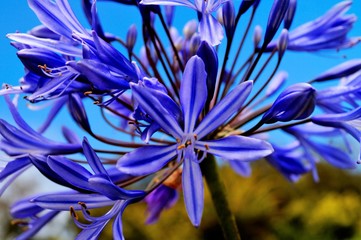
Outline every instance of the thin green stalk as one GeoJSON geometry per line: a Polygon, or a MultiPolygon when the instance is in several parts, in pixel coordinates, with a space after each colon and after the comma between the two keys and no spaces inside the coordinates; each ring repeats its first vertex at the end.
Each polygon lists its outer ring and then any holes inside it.
{"type": "Polygon", "coordinates": [[[224,185],[222,181],[218,172],[218,167],[215,160],[214,156],[209,154],[204,160],[201,164],[202,172],[203,173],[209,190],[211,195],[212,201],[216,211],[218,218],[219,223],[222,229],[225,240],[241,240],[240,235],[236,223],[235,218],[233,214],[230,209],[229,203],[228,203],[224,185]]]}

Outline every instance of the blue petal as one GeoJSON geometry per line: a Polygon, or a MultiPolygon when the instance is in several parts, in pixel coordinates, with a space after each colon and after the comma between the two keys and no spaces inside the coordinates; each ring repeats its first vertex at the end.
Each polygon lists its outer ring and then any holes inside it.
{"type": "Polygon", "coordinates": [[[54,171],[50,168],[46,161],[46,158],[42,156],[30,156],[31,161],[34,166],[47,178],[52,181],[58,184],[74,189],[79,191],[83,191],[83,188],[79,188],[75,186],[74,186],[67,181],[61,176],[60,176],[54,171]]]}
{"type": "Polygon", "coordinates": [[[38,206],[45,209],[49,209],[63,211],[68,211],[71,206],[76,210],[80,210],[83,208],[77,203],[84,202],[88,209],[99,208],[113,205],[114,201],[102,195],[96,194],[84,194],[73,192],[58,192],[60,193],[49,194],[37,197],[31,200],[33,202],[38,206]]]}
{"type": "Polygon", "coordinates": [[[4,168],[0,170],[0,182],[2,181],[9,176],[16,172],[25,168],[30,165],[31,161],[30,161],[29,157],[22,157],[8,162],[4,168]]]}
{"type": "Polygon", "coordinates": [[[90,145],[86,137],[84,137],[83,144],[83,151],[86,158],[90,166],[96,175],[97,174],[103,174],[108,175],[102,163],[97,155],[90,145]]]}
{"type": "Polygon", "coordinates": [[[155,172],[159,170],[169,162],[177,153],[176,151],[177,145],[173,145],[169,146],[147,146],[136,149],[120,158],[117,163],[117,168],[122,172],[130,174],[139,175],[146,175],[155,172]]]}
{"type": "Polygon", "coordinates": [[[102,231],[109,221],[110,220],[105,220],[107,221],[95,222],[94,222],[87,227],[85,228],[76,236],[75,240],[83,240],[85,239],[90,240],[94,240],[98,239],[99,236],[102,231]]]}
{"type": "Polygon", "coordinates": [[[57,211],[51,211],[42,216],[41,217],[32,219],[27,230],[16,238],[18,240],[25,240],[30,239],[44,227],[44,225],[48,224],[48,222],[54,218],[59,212],[57,211]]]}
{"type": "Polygon", "coordinates": [[[12,205],[10,209],[10,213],[13,218],[16,218],[21,219],[35,216],[39,213],[44,210],[44,209],[36,205],[36,204],[32,202],[31,203],[29,198],[26,198],[16,202],[12,205]]]}
{"type": "Polygon", "coordinates": [[[110,89],[129,89],[129,80],[131,80],[129,76],[115,69],[110,66],[94,60],[84,59],[77,62],[77,66],[79,71],[84,75],[85,75],[90,82],[95,85],[96,88],[100,90],[107,91],[110,89]]]}
{"type": "Polygon", "coordinates": [[[361,107],[359,107],[351,111],[343,113],[338,113],[322,114],[312,117],[312,121],[316,123],[317,124],[325,122],[338,122],[351,121],[357,119],[359,119],[361,116],[361,107]]]}
{"type": "Polygon", "coordinates": [[[7,37],[12,40],[21,43],[29,45],[35,47],[43,48],[52,51],[71,56],[81,56],[82,54],[82,50],[70,44],[64,43],[60,41],[49,39],[44,39],[35,37],[28,34],[19,33],[15,33],[13,34],[7,34],[7,37]]]}
{"type": "Polygon", "coordinates": [[[158,123],[161,127],[163,129],[174,137],[180,139],[182,135],[182,130],[173,115],[169,113],[169,112],[158,99],[162,99],[162,97],[158,97],[158,95],[165,95],[158,91],[153,90],[140,85],[131,84],[131,88],[133,92],[134,97],[145,112],[150,115],[152,119],[158,123]]]}
{"type": "Polygon", "coordinates": [[[122,225],[122,214],[124,210],[127,205],[128,204],[124,204],[121,209],[114,221],[113,224],[113,238],[115,239],[124,240],[122,225]]]}
{"type": "Polygon", "coordinates": [[[22,62],[26,68],[35,73],[42,76],[46,76],[45,75],[40,67],[39,69],[39,65],[43,65],[42,66],[46,65],[47,68],[53,68],[60,67],[65,65],[65,59],[60,56],[52,51],[40,48],[31,48],[29,49],[23,49],[17,52],[17,55],[22,62]]]}
{"type": "Polygon", "coordinates": [[[171,0],[173,1],[167,0],[143,0],[139,3],[141,4],[148,5],[159,5],[176,6],[184,6],[192,8],[195,10],[197,10],[194,4],[191,2],[187,0],[171,0]]]}
{"type": "Polygon", "coordinates": [[[126,190],[119,187],[114,184],[108,179],[106,177],[108,176],[101,176],[97,175],[99,176],[94,176],[89,178],[88,181],[89,183],[95,191],[113,200],[117,200],[135,198],[141,197],[145,195],[145,191],[130,190],[126,190]]]}
{"type": "Polygon", "coordinates": [[[66,181],[75,186],[86,190],[92,190],[92,187],[89,185],[88,180],[92,175],[90,172],[80,165],[62,157],[63,158],[57,157],[49,156],[47,160],[47,162],[50,168],[66,181]]]}
{"type": "Polygon", "coordinates": [[[199,226],[201,221],[204,205],[204,189],[202,175],[200,167],[198,161],[192,148],[186,148],[186,155],[184,160],[182,178],[182,185],[184,197],[185,204],[188,215],[192,223],[195,227],[199,226]]]}
{"type": "Polygon", "coordinates": [[[121,72],[128,76],[129,80],[134,82],[138,80],[136,72],[133,65],[132,65],[130,61],[115,48],[111,45],[103,40],[93,31],[93,37],[95,46],[97,50],[97,52],[96,53],[102,63],[112,66],[117,69],[121,72]]]}
{"type": "Polygon", "coordinates": [[[194,132],[198,136],[198,140],[202,138],[212,131],[217,128],[221,125],[226,123],[226,122],[233,114],[239,110],[250,93],[252,88],[253,82],[251,81],[247,81],[239,85],[234,89],[213,108],[205,117],[197,127],[194,132]]]}
{"type": "Polygon", "coordinates": [[[54,101],[54,104],[49,112],[49,113],[45,121],[38,130],[39,133],[44,133],[48,128],[57,114],[59,113],[62,108],[66,103],[67,99],[68,100],[67,96],[62,97],[54,101]]]}
{"type": "Polygon", "coordinates": [[[263,140],[248,137],[238,136],[230,136],[221,139],[208,141],[197,141],[195,147],[203,151],[216,155],[225,159],[232,160],[248,161],[257,160],[270,154],[273,152],[273,148],[271,144],[263,140]]]}
{"type": "Polygon", "coordinates": [[[338,65],[328,70],[320,75],[314,79],[312,80],[316,82],[321,82],[326,80],[335,79],[343,77],[348,76],[360,70],[361,68],[361,59],[353,59],[338,65]]]}
{"type": "Polygon", "coordinates": [[[332,146],[318,143],[314,143],[316,144],[312,144],[312,146],[320,155],[325,160],[332,165],[338,168],[345,169],[351,169],[356,168],[356,162],[351,159],[349,154],[347,154],[339,149],[332,146]]]}
{"type": "Polygon", "coordinates": [[[220,44],[224,36],[223,29],[222,25],[210,14],[202,14],[202,16],[201,20],[199,24],[199,31],[201,38],[202,41],[206,41],[210,44],[214,46],[220,44]]]}
{"type": "Polygon", "coordinates": [[[81,33],[86,33],[86,31],[81,25],[75,17],[67,1],[62,0],[58,0],[55,2],[48,0],[41,0],[43,1],[35,0],[27,0],[30,7],[35,13],[40,21],[51,30],[54,32],[67,37],[70,38],[73,31],[77,31],[81,33]]]}
{"type": "Polygon", "coordinates": [[[197,120],[207,98],[207,91],[205,66],[201,58],[194,56],[188,61],[184,71],[181,85],[180,90],[180,99],[183,112],[184,124],[184,132],[189,133],[193,132],[195,124],[197,120]]]}

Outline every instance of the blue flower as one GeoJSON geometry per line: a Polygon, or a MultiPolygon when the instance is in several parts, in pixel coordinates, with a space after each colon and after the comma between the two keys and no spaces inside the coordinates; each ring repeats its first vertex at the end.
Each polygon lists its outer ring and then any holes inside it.
{"type": "Polygon", "coordinates": [[[145,199],[146,202],[148,206],[147,208],[148,216],[146,222],[147,224],[151,224],[157,221],[162,211],[166,209],[170,208],[175,204],[178,199],[179,195],[176,189],[173,188],[162,184],[149,194],[145,199]]]}
{"type": "Polygon", "coordinates": [[[230,0],[210,0],[212,1],[195,0],[193,2],[186,0],[142,0],[139,4],[150,5],[157,5],[180,6],[185,6],[193,9],[197,11],[201,14],[199,26],[198,30],[201,38],[201,40],[209,42],[212,46],[220,44],[222,39],[224,35],[222,26],[211,14],[217,10],[220,6],[230,0]]]}
{"type": "Polygon", "coordinates": [[[139,148],[125,155],[118,160],[117,167],[123,172],[136,175],[150,174],[159,170],[175,157],[179,160],[184,159],[182,178],[182,183],[186,208],[191,221],[195,226],[199,226],[203,210],[203,186],[202,175],[199,164],[199,155],[196,150],[218,156],[225,159],[247,161],[255,160],[268,155],[273,151],[272,146],[265,141],[241,136],[230,136],[213,140],[209,140],[205,137],[228,120],[240,108],[252,89],[252,82],[248,81],[239,85],[215,106],[196,127],[197,121],[207,98],[207,89],[205,67],[203,61],[195,55],[188,62],[185,69],[180,90],[180,100],[183,117],[183,122],[179,123],[168,107],[175,107],[162,103],[159,91],[146,87],[141,82],[131,85],[133,96],[146,113],[167,133],[175,139],[176,143],[168,145],[148,146],[139,148]]]}
{"type": "MultiPolygon", "coordinates": [[[[312,21],[306,23],[289,32],[289,43],[287,49],[295,51],[317,51],[327,49],[340,49],[352,47],[360,41],[360,37],[356,38],[348,38],[347,35],[352,28],[357,18],[354,14],[349,15],[345,15],[346,11],[350,8],[352,1],[341,1],[322,16],[312,21]]],[[[277,41],[273,41],[268,45],[267,50],[272,51],[277,45],[277,41]]]]}
{"type": "MultiPolygon", "coordinates": [[[[50,156],[45,160],[41,157],[31,157],[32,163],[47,177],[57,183],[76,190],[37,196],[30,199],[21,201],[13,206],[13,215],[20,218],[33,217],[43,210],[52,210],[48,213],[52,216],[60,211],[70,211],[76,225],[83,230],[76,238],[81,239],[97,238],[105,226],[113,218],[115,218],[113,225],[113,236],[117,239],[123,239],[121,216],[126,206],[134,202],[140,201],[145,195],[145,191],[131,190],[126,190],[119,187],[113,182],[113,178],[120,179],[109,171],[105,169],[102,163],[86,139],[83,140],[83,152],[93,173],[92,173],[79,164],[73,162],[66,158],[62,157],[50,156]],[[98,217],[90,216],[88,209],[101,208],[106,206],[112,206],[110,210],[103,216],[98,217]],[[81,210],[85,220],[91,223],[80,223],[75,211],[81,210]]],[[[44,221],[34,221],[35,226],[41,227],[51,219],[44,217],[44,221]]],[[[23,234],[29,236],[36,233],[35,228],[23,234]]]]}

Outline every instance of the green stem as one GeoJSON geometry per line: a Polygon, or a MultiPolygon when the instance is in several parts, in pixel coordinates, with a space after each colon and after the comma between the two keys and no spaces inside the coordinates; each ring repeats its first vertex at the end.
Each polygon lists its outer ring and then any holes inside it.
{"type": "Polygon", "coordinates": [[[227,199],[224,185],[222,181],[218,172],[218,167],[215,159],[213,155],[208,154],[207,158],[203,161],[201,165],[202,171],[206,180],[207,185],[211,195],[212,199],[218,218],[219,223],[222,229],[225,240],[241,240],[240,235],[236,223],[235,218],[230,209],[227,199]]]}

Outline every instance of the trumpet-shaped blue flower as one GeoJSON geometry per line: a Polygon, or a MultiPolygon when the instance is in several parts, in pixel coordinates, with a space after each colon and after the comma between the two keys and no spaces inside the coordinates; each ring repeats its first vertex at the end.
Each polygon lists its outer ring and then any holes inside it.
{"type": "Polygon", "coordinates": [[[166,132],[176,139],[176,144],[153,146],[148,146],[139,148],[125,155],[118,160],[117,167],[123,172],[136,175],[140,175],[152,173],[159,170],[175,157],[179,160],[184,159],[182,178],[182,183],[186,208],[191,221],[195,226],[199,226],[201,219],[203,208],[203,186],[202,175],[199,164],[199,155],[196,150],[202,152],[216,155],[225,159],[245,161],[255,160],[268,155],[273,151],[272,146],[268,143],[262,140],[239,136],[230,136],[219,139],[211,140],[207,140],[205,137],[218,127],[226,122],[242,105],[251,91],[252,85],[250,80],[239,85],[223,99],[197,124],[197,121],[207,98],[207,89],[205,67],[203,62],[199,57],[195,56],[188,61],[183,76],[182,84],[180,90],[180,100],[183,117],[183,122],[180,124],[171,112],[175,110],[169,110],[170,105],[166,105],[160,101],[159,92],[148,88],[141,83],[131,85],[134,97],[146,113],[166,132]]]}

